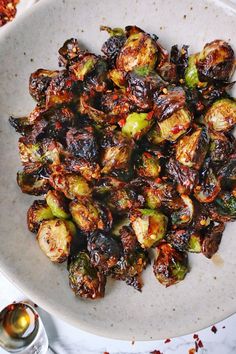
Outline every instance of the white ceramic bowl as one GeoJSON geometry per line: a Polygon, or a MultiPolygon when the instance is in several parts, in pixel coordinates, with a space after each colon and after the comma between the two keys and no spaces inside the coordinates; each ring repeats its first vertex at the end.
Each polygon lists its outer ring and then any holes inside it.
{"type": "Polygon", "coordinates": [[[145,272],[143,293],[139,293],[122,282],[110,281],[108,285],[105,298],[98,301],[85,301],[75,297],[69,288],[66,268],[65,264],[57,265],[50,263],[37,245],[34,236],[27,231],[26,222],[26,212],[33,198],[22,194],[15,182],[16,174],[20,164],[17,152],[17,136],[7,122],[9,114],[22,115],[28,113],[33,106],[33,102],[28,93],[28,78],[31,72],[40,67],[57,68],[57,50],[65,39],[75,36],[90,49],[98,51],[107,36],[99,31],[99,25],[120,26],[135,24],[152,33],[156,33],[160,38],[161,43],[168,48],[173,44],[191,44],[191,51],[197,51],[207,42],[217,38],[228,40],[235,45],[236,11],[231,2],[222,1],[130,0],[111,1],[79,0],[45,0],[32,7],[26,15],[17,18],[0,39],[0,135],[0,211],[0,262],[2,271],[33,300],[46,309],[74,325],[91,332],[105,336],[123,339],[149,340],[181,335],[192,332],[223,319],[236,311],[236,284],[235,280],[236,264],[236,224],[228,224],[219,251],[222,262],[214,262],[201,255],[190,255],[191,271],[183,282],[166,289],[155,280],[151,267],[145,272]]]}

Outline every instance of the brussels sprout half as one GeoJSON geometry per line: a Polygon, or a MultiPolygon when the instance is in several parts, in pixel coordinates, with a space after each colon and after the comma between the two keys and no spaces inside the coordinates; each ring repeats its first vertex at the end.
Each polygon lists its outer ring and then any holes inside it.
{"type": "Polygon", "coordinates": [[[38,231],[37,240],[41,249],[49,259],[53,262],[61,263],[65,261],[69,255],[71,241],[73,236],[65,221],[60,219],[54,219],[52,220],[48,220],[42,222],[38,231]]]}
{"type": "Polygon", "coordinates": [[[171,141],[175,141],[189,129],[192,119],[192,115],[188,109],[184,108],[179,110],[178,110],[174,113],[168,118],[160,122],[158,122],[158,125],[160,129],[161,137],[167,140],[171,141]]]}
{"type": "Polygon", "coordinates": [[[147,132],[150,128],[153,122],[151,117],[153,116],[148,113],[132,113],[127,116],[125,123],[122,128],[122,134],[131,138],[133,138],[137,140],[147,132]]]}
{"type": "Polygon", "coordinates": [[[50,183],[54,189],[55,188],[58,191],[63,192],[65,196],[69,199],[73,199],[77,197],[84,197],[82,196],[88,197],[91,193],[90,187],[89,186],[86,180],[82,177],[72,173],[61,173],[55,172],[50,175],[50,183]]]}
{"type": "Polygon", "coordinates": [[[105,276],[101,273],[94,267],[91,264],[89,256],[86,252],[80,252],[73,258],[69,266],[69,284],[75,295],[84,298],[96,299],[104,296],[106,280],[105,276]]]}
{"type": "Polygon", "coordinates": [[[148,209],[137,209],[130,212],[130,219],[132,227],[139,242],[143,248],[149,248],[153,246],[162,239],[164,238],[166,231],[168,219],[165,215],[161,213],[154,210],[148,209]]]}
{"type": "Polygon", "coordinates": [[[115,266],[116,266],[122,255],[122,247],[120,242],[115,238],[99,231],[89,236],[88,241],[88,246],[87,246],[90,256],[92,264],[105,274],[109,274],[115,266]]]}
{"type": "Polygon", "coordinates": [[[54,216],[50,208],[44,200],[35,200],[31,206],[28,210],[27,215],[27,222],[29,231],[36,233],[38,230],[42,221],[47,220],[53,219],[55,217],[54,216]]]}
{"type": "Polygon", "coordinates": [[[64,194],[58,191],[54,190],[49,190],[46,196],[46,202],[48,206],[49,206],[51,210],[53,215],[58,218],[66,219],[70,218],[70,214],[69,214],[67,202],[64,196],[64,194]]]}
{"type": "Polygon", "coordinates": [[[154,69],[158,56],[158,52],[156,42],[148,34],[141,32],[135,33],[130,35],[124,44],[119,53],[116,60],[116,68],[127,72],[132,71],[133,68],[138,67],[147,67],[151,69],[154,69]]]}
{"type": "Polygon", "coordinates": [[[74,199],[70,204],[70,210],[72,217],[76,224],[82,231],[87,232],[92,232],[99,229],[101,230],[108,231],[111,229],[113,220],[112,215],[108,208],[106,208],[101,204],[90,199],[86,198],[74,199]]]}
{"type": "Polygon", "coordinates": [[[206,86],[206,83],[199,80],[198,71],[196,66],[197,58],[198,60],[198,56],[196,53],[195,55],[191,55],[188,60],[188,66],[186,70],[185,71],[185,82],[188,87],[192,89],[193,88],[198,87],[202,87],[206,86]]]}
{"type": "Polygon", "coordinates": [[[194,196],[199,202],[204,203],[211,203],[216,197],[220,191],[221,190],[220,183],[214,173],[212,169],[213,168],[208,168],[202,180],[194,189],[194,196]]]}
{"type": "Polygon", "coordinates": [[[236,219],[236,195],[233,195],[233,193],[228,191],[226,192],[221,192],[217,197],[214,202],[215,205],[219,214],[227,216],[232,220],[236,219]]]}
{"type": "Polygon", "coordinates": [[[153,269],[156,279],[163,285],[167,287],[177,283],[185,278],[188,271],[188,260],[187,253],[179,251],[173,247],[168,243],[163,242],[156,247],[157,252],[157,257],[153,265],[153,269]]]}
{"type": "Polygon", "coordinates": [[[191,199],[186,195],[181,195],[182,203],[182,205],[176,210],[171,213],[171,220],[172,224],[176,227],[181,226],[188,224],[192,221],[194,214],[194,205],[191,199]]]}
{"type": "Polygon", "coordinates": [[[221,241],[222,236],[225,226],[224,228],[224,223],[219,223],[218,225],[214,225],[214,223],[213,223],[208,226],[208,227],[205,232],[205,237],[204,237],[202,242],[201,249],[202,253],[208,258],[210,258],[218,251],[219,245],[221,241]]]}
{"type": "Polygon", "coordinates": [[[50,185],[47,177],[44,176],[44,172],[48,173],[44,170],[44,166],[35,164],[35,165],[32,169],[28,166],[21,171],[17,172],[17,182],[22,192],[28,194],[32,195],[36,195],[36,196],[45,194],[50,189],[50,185]]]}
{"type": "Polygon", "coordinates": [[[185,136],[179,140],[176,146],[176,159],[182,164],[186,166],[194,168],[198,170],[203,163],[208,149],[209,139],[207,132],[205,128],[199,128],[189,135],[185,136]]]}
{"type": "Polygon", "coordinates": [[[232,129],[236,123],[236,104],[235,100],[226,98],[223,98],[213,103],[211,107],[208,110],[205,115],[204,120],[208,127],[214,131],[219,132],[224,132],[228,131],[232,129]]]}
{"type": "Polygon", "coordinates": [[[218,132],[210,132],[210,154],[212,161],[216,162],[225,161],[227,160],[229,156],[233,151],[235,142],[235,138],[231,135],[225,135],[224,133],[218,132]]]}
{"type": "Polygon", "coordinates": [[[225,81],[229,80],[233,73],[235,68],[235,61],[234,52],[230,45],[226,42],[222,40],[215,40],[206,44],[203,49],[199,54],[197,59],[197,63],[196,63],[199,75],[204,79],[209,80],[216,80],[225,81]]]}

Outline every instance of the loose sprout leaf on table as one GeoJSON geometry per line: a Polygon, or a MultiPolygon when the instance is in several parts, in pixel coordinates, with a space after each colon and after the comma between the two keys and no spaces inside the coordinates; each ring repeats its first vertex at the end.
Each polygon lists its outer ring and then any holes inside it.
{"type": "Polygon", "coordinates": [[[37,235],[36,239],[40,248],[51,261],[58,263],[66,261],[69,277],[69,285],[76,295],[86,298],[95,299],[104,296],[107,277],[122,280],[141,292],[143,284],[142,273],[150,263],[151,255],[150,249],[154,249],[156,255],[153,265],[154,277],[166,287],[183,280],[189,271],[188,252],[201,253],[209,259],[218,250],[226,222],[236,220],[236,145],[233,132],[236,122],[236,100],[230,96],[231,80],[235,67],[234,51],[225,40],[216,40],[206,44],[199,53],[192,53],[189,47],[173,45],[169,54],[156,35],[150,34],[135,26],[128,26],[124,29],[102,26],[100,30],[107,31],[109,37],[102,46],[100,55],[80,48],[80,42],[74,38],[68,39],[59,50],[59,69],[53,71],[41,68],[30,75],[29,91],[36,103],[35,109],[26,117],[10,117],[9,122],[20,136],[18,146],[22,168],[17,174],[17,182],[23,193],[42,197],[33,202],[27,213],[28,229],[37,235]]]}

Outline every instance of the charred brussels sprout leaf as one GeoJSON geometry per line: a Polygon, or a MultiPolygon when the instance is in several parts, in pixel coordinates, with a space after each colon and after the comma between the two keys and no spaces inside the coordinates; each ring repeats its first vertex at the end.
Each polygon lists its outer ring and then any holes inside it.
{"type": "Polygon", "coordinates": [[[171,158],[168,162],[166,168],[168,173],[170,177],[174,179],[174,180],[177,185],[177,189],[180,194],[190,194],[193,189],[197,183],[198,181],[198,172],[195,170],[181,164],[177,161],[171,158]]]}
{"type": "Polygon", "coordinates": [[[219,132],[210,132],[210,153],[211,159],[215,162],[226,161],[231,153],[233,152],[235,138],[232,135],[228,135],[228,136],[223,133],[219,132]]]}
{"type": "Polygon", "coordinates": [[[132,227],[139,242],[143,248],[149,248],[155,245],[159,241],[164,238],[166,231],[168,219],[165,215],[159,212],[153,210],[147,209],[138,209],[130,212],[130,219],[132,227]]]}
{"type": "Polygon", "coordinates": [[[101,26],[100,29],[103,30],[107,31],[109,33],[110,37],[103,45],[101,49],[101,50],[108,59],[109,59],[113,64],[115,60],[126,40],[126,37],[124,32],[122,29],[118,28],[111,29],[111,28],[105,26],[101,26]]]}
{"type": "Polygon", "coordinates": [[[119,231],[121,242],[123,246],[124,252],[126,254],[132,253],[138,246],[138,241],[133,229],[129,226],[125,225],[124,227],[123,225],[119,231]]]}
{"type": "Polygon", "coordinates": [[[65,221],[58,219],[54,219],[52,220],[44,221],[42,222],[38,231],[37,238],[40,248],[51,261],[54,262],[60,263],[65,261],[69,255],[71,241],[73,236],[65,221]]]}
{"type": "Polygon", "coordinates": [[[40,69],[31,74],[29,81],[29,91],[31,95],[36,101],[41,102],[46,99],[46,91],[52,79],[53,78],[57,76],[59,72],[57,71],[53,71],[42,69],[40,69]]]}
{"type": "Polygon", "coordinates": [[[54,190],[49,190],[46,196],[46,201],[51,210],[53,215],[58,218],[66,219],[70,218],[70,215],[68,209],[68,205],[64,196],[64,194],[58,191],[54,190]]]}
{"type": "Polygon", "coordinates": [[[84,298],[96,299],[104,296],[105,290],[106,279],[104,275],[98,271],[95,267],[93,267],[90,261],[89,255],[85,252],[80,252],[73,258],[69,266],[69,284],[75,295],[84,298]]]}
{"type": "Polygon", "coordinates": [[[127,95],[120,90],[118,90],[114,92],[108,92],[103,95],[101,104],[104,112],[118,117],[122,117],[130,112],[132,108],[133,107],[128,98],[127,95]]]}
{"type": "Polygon", "coordinates": [[[75,156],[79,158],[82,158],[90,161],[94,161],[97,160],[98,156],[98,147],[97,143],[92,127],[88,127],[83,129],[78,130],[74,128],[68,130],[66,137],[67,144],[69,152],[70,152],[75,156]]]}
{"type": "Polygon", "coordinates": [[[224,132],[228,131],[232,129],[236,123],[236,103],[234,100],[225,98],[226,99],[221,99],[213,103],[213,104],[208,110],[205,115],[204,119],[208,127],[214,131],[219,132],[224,132]]]}
{"type": "Polygon", "coordinates": [[[181,163],[186,166],[194,168],[198,170],[203,163],[208,149],[209,138],[206,129],[202,128],[199,128],[190,135],[187,135],[178,141],[176,148],[176,159],[181,163]]]}
{"type": "Polygon", "coordinates": [[[236,186],[236,160],[233,156],[233,158],[221,168],[219,169],[218,174],[220,181],[221,186],[224,188],[228,189],[235,188],[236,186]]]}
{"type": "Polygon", "coordinates": [[[216,40],[206,44],[203,49],[198,56],[197,65],[198,72],[203,79],[210,80],[218,80],[225,81],[229,80],[233,73],[235,68],[235,61],[234,52],[230,45],[222,40],[216,40]]]}
{"type": "Polygon", "coordinates": [[[83,81],[88,74],[89,73],[93,70],[97,61],[97,60],[96,56],[92,54],[87,54],[89,55],[84,55],[84,57],[79,61],[70,66],[70,69],[74,74],[79,81],[83,81]]]}
{"type": "Polygon", "coordinates": [[[185,278],[188,271],[188,262],[187,253],[179,251],[173,247],[168,243],[162,243],[157,246],[157,257],[153,265],[153,270],[156,277],[159,282],[163,285],[167,287],[177,283],[185,278]]]}
{"type": "Polygon", "coordinates": [[[186,133],[190,126],[192,118],[192,113],[191,115],[190,111],[185,108],[179,110],[174,113],[168,118],[158,123],[158,124],[162,138],[163,138],[170,141],[176,141],[179,137],[185,133],[186,133]]]}
{"type": "Polygon", "coordinates": [[[116,266],[122,255],[122,248],[120,243],[113,237],[105,234],[101,232],[97,232],[89,237],[88,242],[88,249],[91,259],[92,264],[105,274],[109,274],[112,269],[116,266]]]}
{"type": "Polygon", "coordinates": [[[91,192],[90,188],[86,180],[82,177],[75,174],[69,173],[60,173],[54,172],[50,177],[50,184],[57,190],[64,193],[65,196],[69,199],[73,199],[76,197],[90,196],[91,192]]]}
{"type": "Polygon", "coordinates": [[[77,39],[73,38],[66,40],[62,47],[59,50],[59,64],[62,66],[68,67],[70,65],[77,61],[78,61],[79,58],[81,54],[81,49],[79,48],[79,44],[77,39]]]}
{"type": "Polygon", "coordinates": [[[154,98],[154,114],[158,121],[162,121],[171,116],[172,116],[172,114],[181,109],[185,107],[186,101],[186,96],[185,92],[182,87],[171,86],[163,89],[163,93],[155,93],[154,98]]]}
{"type": "Polygon", "coordinates": [[[115,170],[119,170],[121,169],[128,170],[132,152],[134,145],[132,141],[123,136],[121,132],[111,132],[106,135],[101,143],[102,150],[103,148],[101,159],[101,163],[103,167],[101,173],[107,174],[115,170]]]}
{"type": "Polygon", "coordinates": [[[124,135],[131,138],[137,139],[137,140],[149,130],[153,122],[152,120],[152,116],[149,115],[151,114],[145,113],[132,113],[130,114],[129,114],[124,125],[123,124],[122,131],[123,135],[124,135]]]}
{"type": "Polygon", "coordinates": [[[49,220],[54,218],[54,216],[50,208],[45,201],[41,200],[36,200],[36,202],[35,200],[29,209],[28,208],[27,217],[27,222],[29,231],[35,233],[37,232],[42,221],[47,220],[49,220]]]}
{"type": "Polygon", "coordinates": [[[109,210],[101,204],[90,199],[86,198],[73,200],[70,204],[70,211],[73,219],[79,228],[83,231],[88,232],[92,232],[98,229],[108,231],[111,229],[113,219],[111,214],[109,210]]]}
{"type": "Polygon", "coordinates": [[[233,220],[234,219],[236,219],[236,196],[229,192],[223,192],[219,194],[215,200],[215,203],[217,210],[219,213],[220,214],[224,216],[224,215],[229,217],[233,220]]]}
{"type": "Polygon", "coordinates": [[[220,184],[212,169],[213,168],[208,168],[204,173],[201,179],[200,180],[200,184],[197,185],[194,189],[194,195],[197,200],[202,203],[211,203],[216,197],[217,196],[221,189],[220,184]]]}
{"type": "Polygon", "coordinates": [[[24,136],[25,135],[31,131],[32,127],[32,126],[28,118],[29,117],[21,117],[17,118],[17,117],[10,116],[9,118],[9,122],[11,126],[15,129],[16,132],[24,136]]]}
{"type": "Polygon", "coordinates": [[[158,53],[156,42],[148,34],[141,32],[138,33],[135,33],[130,35],[124,44],[119,53],[116,60],[116,65],[117,69],[126,71],[127,72],[132,71],[133,68],[138,67],[147,67],[153,70],[157,61],[158,53]]]}
{"type": "Polygon", "coordinates": [[[44,168],[40,165],[39,167],[35,166],[35,168],[31,169],[32,168],[29,169],[28,167],[23,170],[18,172],[17,175],[17,182],[23,193],[26,193],[32,195],[42,195],[46,193],[50,189],[50,185],[47,176],[46,179],[43,175],[45,171],[44,168]]]}
{"type": "Polygon", "coordinates": [[[20,157],[22,164],[25,164],[33,162],[38,162],[42,161],[42,153],[43,153],[39,143],[35,143],[29,142],[27,138],[25,137],[21,137],[18,142],[18,146],[20,157]]]}
{"type": "Polygon", "coordinates": [[[218,251],[219,245],[221,241],[222,236],[224,229],[224,224],[222,223],[218,224],[220,225],[215,225],[211,224],[206,230],[205,236],[202,243],[201,250],[204,255],[208,258],[210,258],[218,251]]]}
{"type": "Polygon", "coordinates": [[[188,242],[188,251],[194,253],[199,253],[201,252],[202,240],[202,236],[198,233],[193,232],[190,236],[188,242]]]}
{"type": "Polygon", "coordinates": [[[150,129],[148,133],[146,135],[147,140],[152,144],[154,145],[158,145],[166,141],[165,140],[162,136],[158,125],[155,125],[154,127],[150,129]]]}

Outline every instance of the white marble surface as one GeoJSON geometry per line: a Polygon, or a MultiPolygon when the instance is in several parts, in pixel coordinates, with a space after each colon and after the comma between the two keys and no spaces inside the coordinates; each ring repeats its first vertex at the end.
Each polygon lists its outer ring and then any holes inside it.
{"type": "MultiPolygon", "coordinates": [[[[164,341],[159,341],[137,342],[133,343],[125,341],[119,341],[96,336],[82,331],[69,325],[66,323],[52,316],[39,307],[38,309],[46,329],[49,338],[49,342],[54,351],[59,354],[103,354],[107,352],[110,354],[126,354],[130,353],[143,354],[147,354],[157,349],[157,354],[189,354],[190,349],[195,347],[195,341],[193,334],[173,339],[168,343],[164,343],[164,341]]],[[[236,314],[222,322],[216,324],[217,331],[215,335],[212,331],[211,327],[198,332],[197,333],[204,346],[205,347],[197,349],[199,354],[207,353],[208,354],[236,354],[236,314]]],[[[0,273],[0,311],[7,305],[15,301],[27,300],[27,298],[11,283],[0,273]]],[[[7,353],[0,348],[0,354],[7,353]]]]}

